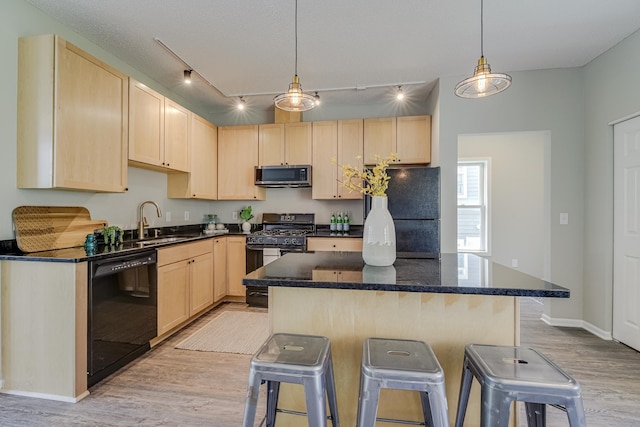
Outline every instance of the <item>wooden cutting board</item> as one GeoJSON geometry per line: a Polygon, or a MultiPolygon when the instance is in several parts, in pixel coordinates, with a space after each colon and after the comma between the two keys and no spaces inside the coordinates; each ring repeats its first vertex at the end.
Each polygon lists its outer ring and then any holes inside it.
{"type": "Polygon", "coordinates": [[[89,211],[83,207],[45,206],[21,206],[14,209],[12,214],[15,230],[17,244],[20,250],[27,253],[83,246],[87,235],[92,233],[96,230],[108,225],[105,220],[91,220],[89,211]]]}

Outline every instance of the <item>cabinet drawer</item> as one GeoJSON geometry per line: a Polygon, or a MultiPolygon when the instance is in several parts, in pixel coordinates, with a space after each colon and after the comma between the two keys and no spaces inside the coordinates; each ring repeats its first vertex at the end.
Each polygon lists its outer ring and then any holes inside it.
{"type": "Polygon", "coordinates": [[[205,239],[200,241],[189,243],[180,244],[166,248],[158,249],[158,266],[169,264],[182,260],[188,259],[206,253],[212,252],[212,239],[205,239]]]}
{"type": "Polygon", "coordinates": [[[362,238],[342,238],[344,237],[336,238],[313,237],[308,239],[307,244],[307,250],[312,251],[331,251],[354,252],[362,252],[362,238]]]}

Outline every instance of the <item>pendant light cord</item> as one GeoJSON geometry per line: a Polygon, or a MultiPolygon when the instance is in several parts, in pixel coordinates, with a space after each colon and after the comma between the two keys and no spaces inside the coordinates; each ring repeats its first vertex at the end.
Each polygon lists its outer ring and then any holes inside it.
{"type": "Polygon", "coordinates": [[[298,27],[297,29],[298,23],[298,1],[296,0],[295,3],[295,75],[297,75],[298,51],[298,27]]]}
{"type": "MultiPolygon", "coordinates": [[[[484,35],[483,26],[483,0],[481,0],[481,20],[480,24],[481,28],[481,57],[484,57],[483,46],[483,33],[484,35]]],[[[297,4],[297,0],[296,0],[296,4],[297,4]]]]}

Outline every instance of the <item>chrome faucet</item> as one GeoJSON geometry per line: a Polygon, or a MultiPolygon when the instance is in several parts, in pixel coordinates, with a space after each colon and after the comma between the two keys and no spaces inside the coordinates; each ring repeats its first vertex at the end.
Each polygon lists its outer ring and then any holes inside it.
{"type": "Polygon", "coordinates": [[[156,202],[152,201],[146,201],[141,203],[139,207],[138,218],[138,238],[140,239],[144,238],[145,232],[145,227],[148,227],[149,225],[146,220],[146,217],[144,217],[143,209],[146,204],[151,204],[156,207],[157,213],[158,218],[162,217],[162,214],[160,208],[156,202]]]}

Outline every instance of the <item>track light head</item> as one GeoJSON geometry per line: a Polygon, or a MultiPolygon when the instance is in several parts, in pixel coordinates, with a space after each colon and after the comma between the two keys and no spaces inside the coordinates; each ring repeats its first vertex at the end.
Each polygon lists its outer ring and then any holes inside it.
{"type": "Polygon", "coordinates": [[[184,81],[186,84],[190,84],[191,82],[191,75],[192,71],[191,69],[187,69],[185,70],[184,71],[184,81]]]}

